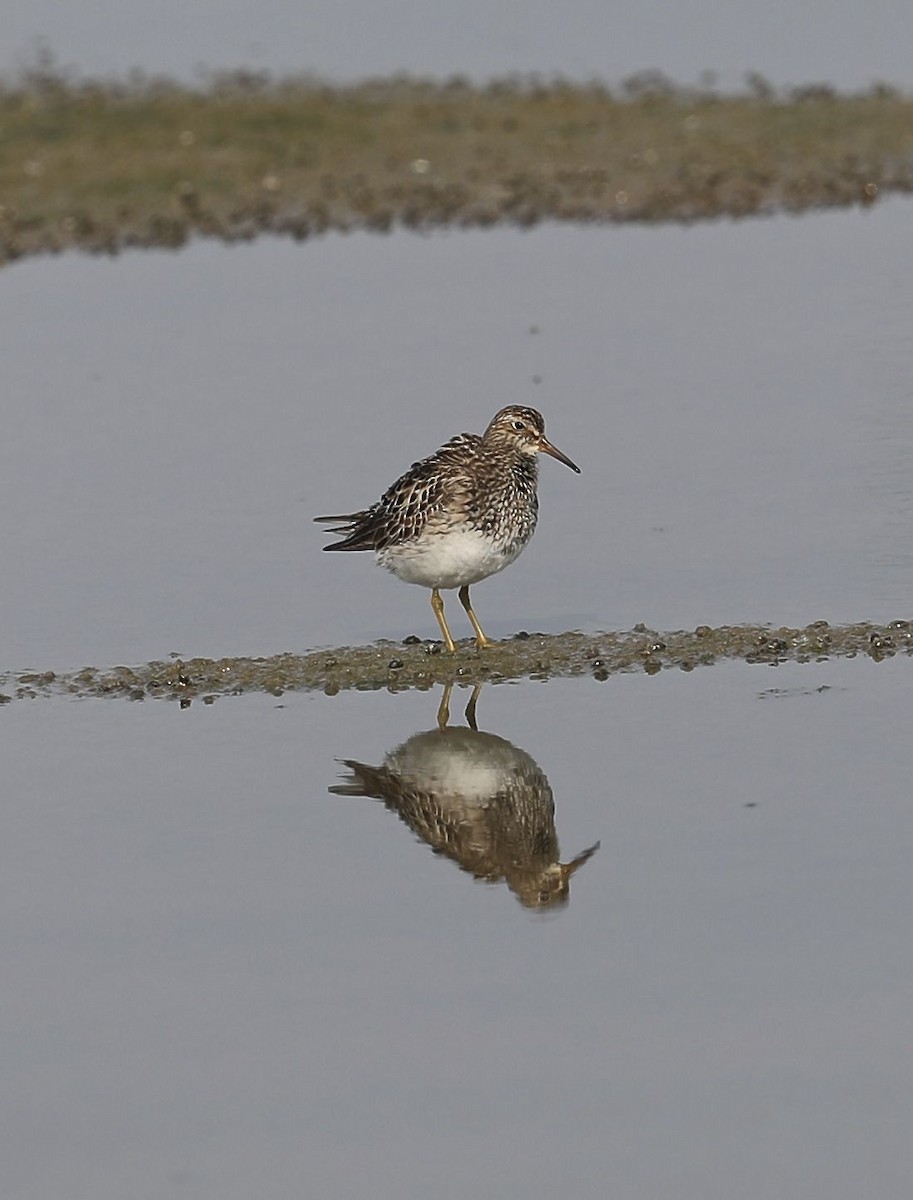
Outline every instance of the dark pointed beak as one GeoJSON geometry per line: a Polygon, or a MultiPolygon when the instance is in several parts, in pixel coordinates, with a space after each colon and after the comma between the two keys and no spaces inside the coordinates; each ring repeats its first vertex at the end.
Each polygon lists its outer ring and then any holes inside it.
{"type": "Polygon", "coordinates": [[[577,870],[581,867],[599,850],[601,844],[598,840],[597,842],[579,854],[568,864],[560,864],[562,872],[566,881],[577,870]]]}
{"type": "Polygon", "coordinates": [[[580,469],[573,461],[554,446],[543,436],[539,440],[538,447],[539,451],[548,455],[556,459],[577,473],[581,473],[580,469]]]}

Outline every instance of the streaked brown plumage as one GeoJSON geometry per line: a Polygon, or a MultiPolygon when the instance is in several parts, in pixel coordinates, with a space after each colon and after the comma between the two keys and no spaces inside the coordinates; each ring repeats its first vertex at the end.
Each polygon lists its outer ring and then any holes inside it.
{"type": "Polygon", "coordinates": [[[503,738],[471,728],[441,728],[416,734],[387,755],[377,768],[354,760],[343,760],[351,775],[345,782],[328,788],[333,795],[374,797],[399,816],[420,840],[481,882],[496,883],[503,880],[524,907],[543,909],[567,903],[571,876],[597,851],[599,842],[562,864],[554,821],[554,800],[547,778],[532,757],[503,738]]]}
{"type": "Polygon", "coordinates": [[[413,464],[370,508],[350,514],[314,518],[332,524],[330,531],[344,536],[324,549],[332,551],[374,550],[378,562],[402,580],[430,588],[432,605],[448,650],[456,649],[445,618],[440,589],[457,588],[481,648],[489,643],[470,605],[469,586],[513,563],[530,539],[537,523],[537,454],[545,452],[579,473],[579,468],[547,440],[542,415],[528,407],[510,406],[497,413],[483,435],[465,433],[455,436],[435,453],[413,464]]]}

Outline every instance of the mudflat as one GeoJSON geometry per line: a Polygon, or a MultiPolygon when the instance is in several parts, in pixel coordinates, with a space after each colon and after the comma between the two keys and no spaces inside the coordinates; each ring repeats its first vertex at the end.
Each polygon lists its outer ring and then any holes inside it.
{"type": "Polygon", "coordinates": [[[545,219],[584,222],[679,222],[874,202],[881,194],[913,188],[913,99],[885,85],[849,96],[819,85],[779,92],[755,76],[737,96],[677,87],[652,72],[632,78],[618,88],[562,82],[502,81],[479,87],[458,79],[443,83],[391,78],[343,88],[243,73],[213,79],[200,89],[141,77],[125,82],[75,81],[48,69],[0,87],[0,262],[73,247],[112,254],[130,246],[179,246],[197,235],[237,242],[267,231],[302,239],[332,230],[532,225],[545,219]]]}

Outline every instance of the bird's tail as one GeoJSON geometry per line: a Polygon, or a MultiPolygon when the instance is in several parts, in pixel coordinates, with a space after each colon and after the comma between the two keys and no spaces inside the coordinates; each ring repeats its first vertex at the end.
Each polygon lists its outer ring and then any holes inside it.
{"type": "Polygon", "coordinates": [[[320,523],[335,523],[325,532],[343,535],[343,541],[324,546],[323,550],[366,550],[375,548],[372,532],[366,523],[371,515],[371,509],[355,513],[314,517],[314,521],[320,523]]]}
{"type": "Polygon", "coordinates": [[[341,796],[368,797],[374,799],[384,799],[389,791],[389,773],[385,767],[375,767],[352,760],[340,760],[342,765],[350,769],[351,775],[342,776],[343,782],[329,787],[327,792],[341,796]]]}

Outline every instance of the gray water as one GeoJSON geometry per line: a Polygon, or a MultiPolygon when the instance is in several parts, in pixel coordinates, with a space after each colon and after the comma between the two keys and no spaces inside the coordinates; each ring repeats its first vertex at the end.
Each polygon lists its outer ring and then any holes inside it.
{"type": "Polygon", "coordinates": [[[864,6],[845,0],[768,0],[763,6],[749,0],[732,0],[724,6],[710,0],[650,1],[632,5],[603,4],[593,0],[567,0],[559,6],[544,0],[497,4],[468,0],[458,5],[426,0],[394,0],[381,4],[355,0],[314,0],[306,5],[285,0],[160,0],[156,5],[127,0],[114,7],[103,0],[5,0],[0,69],[7,72],[33,60],[39,46],[49,47],[63,64],[93,75],[123,74],[133,67],[191,79],[202,69],[249,68],[296,73],[309,71],[324,79],[351,80],[405,71],[422,76],[466,75],[477,80],[514,73],[619,81],[645,69],[658,69],[680,81],[693,84],[709,69],[725,87],[742,86],[745,71],[759,71],[778,84],[828,83],[844,89],[869,87],[876,80],[910,86],[910,18],[907,6],[894,0],[871,0],[864,6]]]}
{"type": "Polygon", "coordinates": [[[903,1196],[911,1174],[911,1031],[909,662],[902,660],[761,668],[734,664],[696,672],[486,689],[479,700],[480,725],[531,754],[549,779],[566,857],[601,838],[602,847],[573,879],[568,908],[552,915],[528,914],[502,884],[479,884],[421,844],[378,801],[326,795],[344,757],[374,763],[416,731],[433,727],[437,696],[241,697],[207,706],[103,701],[18,703],[5,709],[1,927],[4,952],[3,1194],[11,1199],[187,1196],[216,1200],[309,1195],[403,1197],[489,1195],[829,1197],[903,1196]]]}
{"type": "MultiPolygon", "coordinates": [[[[571,881],[567,907],[530,913],[503,881],[481,883],[423,842],[378,800],[328,793],[348,776],[339,759],[377,765],[419,731],[434,730],[439,693],[241,696],[194,702],[40,699],[0,707],[0,945],[3,949],[0,1194],[11,1200],[193,1198],[554,1196],[812,1198],[903,1197],[909,1188],[911,1097],[909,658],[762,666],[728,662],[711,668],[484,688],[477,722],[545,774],[563,861],[602,841],[571,881]]],[[[260,654],[436,631],[424,591],[402,585],[364,559],[322,555],[313,513],[370,502],[411,460],[514,400],[542,408],[553,441],[582,465],[582,476],[542,463],[542,527],[520,561],[473,592],[488,632],[736,623],[910,617],[911,291],[904,257],[909,206],[897,200],[869,211],[679,229],[573,229],[258,243],[250,247],[26,262],[0,274],[5,433],[0,452],[4,668],[66,669],[182,654],[260,654]]],[[[451,706],[456,726],[469,693],[455,690],[451,706]]]]}
{"type": "Polygon", "coordinates": [[[264,654],[437,632],[426,593],[373,568],[365,556],[322,555],[323,534],[310,517],[369,505],[409,464],[461,430],[480,430],[502,404],[530,403],[544,411],[551,439],[583,468],[579,477],[548,458],[541,465],[541,523],[530,549],[509,571],[478,586],[473,597],[488,633],[628,628],[639,621],[663,629],[746,622],[876,621],[908,616],[913,577],[909,519],[913,506],[913,300],[905,255],[910,206],[898,199],[873,210],[678,228],[547,228],[453,234],[331,237],[301,246],[271,240],[232,249],[202,243],[178,255],[137,253],[112,261],[72,256],[19,264],[0,280],[0,335],[7,430],[0,448],[0,532],[10,570],[3,581],[4,665],[41,670],[140,662],[167,654],[264,654]]]}

